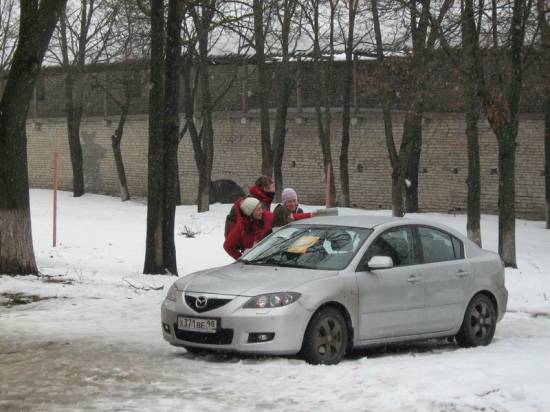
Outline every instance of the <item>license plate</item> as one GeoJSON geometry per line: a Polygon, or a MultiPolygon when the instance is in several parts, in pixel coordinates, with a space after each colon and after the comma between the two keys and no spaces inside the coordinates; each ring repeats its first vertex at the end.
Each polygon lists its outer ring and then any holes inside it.
{"type": "Polygon", "coordinates": [[[178,319],[178,329],[182,330],[191,331],[205,332],[210,333],[215,333],[217,329],[217,319],[194,318],[188,317],[183,317],[179,316],[178,319]]]}

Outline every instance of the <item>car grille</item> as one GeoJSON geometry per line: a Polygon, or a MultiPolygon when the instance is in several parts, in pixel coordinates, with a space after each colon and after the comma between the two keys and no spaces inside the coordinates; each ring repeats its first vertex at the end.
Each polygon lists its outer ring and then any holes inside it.
{"type": "Polygon", "coordinates": [[[196,312],[201,313],[209,311],[220,307],[226,304],[232,300],[232,299],[211,298],[207,297],[207,302],[205,306],[200,308],[196,306],[195,301],[196,303],[197,296],[186,295],[185,296],[185,300],[188,306],[196,312]]]}
{"type": "Polygon", "coordinates": [[[190,331],[185,331],[177,329],[177,324],[173,325],[176,337],[181,340],[189,342],[207,344],[222,345],[226,345],[231,344],[233,337],[234,329],[221,329],[214,333],[209,333],[190,331]]]}

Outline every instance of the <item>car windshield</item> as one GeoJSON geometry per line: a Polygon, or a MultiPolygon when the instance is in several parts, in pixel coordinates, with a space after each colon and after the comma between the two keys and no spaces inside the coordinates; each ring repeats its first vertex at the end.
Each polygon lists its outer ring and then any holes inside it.
{"type": "Polygon", "coordinates": [[[340,270],[347,266],[372,231],[371,229],[350,227],[334,226],[302,225],[289,225],[275,232],[251,250],[240,260],[245,263],[272,266],[283,266],[313,269],[340,270]]]}

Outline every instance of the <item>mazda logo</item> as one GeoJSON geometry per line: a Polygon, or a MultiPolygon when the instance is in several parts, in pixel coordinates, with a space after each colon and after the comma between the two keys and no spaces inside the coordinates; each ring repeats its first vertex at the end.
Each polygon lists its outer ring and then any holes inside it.
{"type": "Polygon", "coordinates": [[[205,308],[208,302],[208,299],[204,296],[198,296],[195,301],[195,304],[196,308],[201,309],[205,308]]]}

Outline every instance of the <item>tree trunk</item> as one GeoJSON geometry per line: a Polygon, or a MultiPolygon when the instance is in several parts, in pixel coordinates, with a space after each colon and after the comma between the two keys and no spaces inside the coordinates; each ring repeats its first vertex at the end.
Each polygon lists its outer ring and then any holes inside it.
{"type": "Polygon", "coordinates": [[[381,93],[382,99],[382,107],[386,145],[392,169],[392,215],[398,217],[404,216],[403,197],[404,188],[401,173],[401,163],[396,150],[393,134],[392,109],[392,99],[391,92],[386,81],[382,80],[387,76],[384,70],[384,48],[381,31],[377,0],[371,0],[371,5],[375,35],[377,58],[379,65],[378,75],[382,89],[381,93]]]}
{"type": "MultiPolygon", "coordinates": [[[[73,197],[81,197],[85,192],[83,165],[83,156],[80,138],[80,127],[82,112],[82,107],[75,104],[74,93],[74,86],[72,69],[68,67],[68,71],[65,77],[65,90],[67,125],[67,129],[70,153],[71,162],[73,173],[73,197]]],[[[82,76],[76,76],[79,78],[82,76]]]]}
{"type": "Polygon", "coordinates": [[[342,135],[340,157],[340,172],[341,190],[342,206],[347,207],[351,207],[349,177],[349,155],[350,136],[351,104],[351,93],[353,77],[353,66],[354,30],[355,20],[358,7],[358,0],[351,0],[347,3],[349,8],[347,37],[345,40],[345,48],[346,58],[344,71],[343,88],[342,129],[342,135]]]}
{"type": "Polygon", "coordinates": [[[209,38],[211,26],[215,11],[215,1],[207,4],[203,3],[189,8],[197,33],[193,42],[188,43],[184,58],[184,65],[182,73],[183,81],[184,109],[186,122],[185,130],[189,131],[193,147],[195,160],[199,177],[197,197],[197,207],[199,213],[209,211],[210,199],[210,189],[214,152],[214,135],[212,113],[214,106],[210,90],[209,51],[209,38]],[[192,76],[192,68],[193,58],[196,54],[196,43],[198,43],[197,69],[196,76],[192,76]],[[200,13],[195,9],[200,7],[200,13]],[[200,130],[196,129],[199,125],[200,130]]]}
{"type": "Polygon", "coordinates": [[[341,191],[342,207],[351,207],[350,196],[349,173],[349,160],[350,130],[350,120],[352,75],[353,64],[351,55],[346,60],[346,65],[344,70],[343,93],[342,129],[342,137],[340,155],[340,173],[341,191]]]}
{"type": "Polygon", "coordinates": [[[331,7],[329,40],[330,55],[328,61],[323,64],[320,42],[319,3],[314,3],[313,15],[310,21],[313,33],[313,69],[314,77],[321,80],[320,87],[315,87],[315,109],[319,141],[323,157],[324,175],[326,180],[329,172],[329,165],[331,165],[329,178],[331,183],[329,197],[327,200],[327,207],[334,207],[335,203],[336,189],[335,185],[331,146],[331,126],[332,121],[331,108],[331,92],[334,87],[334,14],[333,6],[331,7]],[[324,105],[324,112],[321,106],[324,105]]]}
{"type": "MultiPolygon", "coordinates": [[[[420,159],[422,147],[422,123],[423,115],[421,105],[417,105],[413,110],[412,114],[404,124],[404,128],[409,130],[405,132],[409,135],[412,143],[412,149],[408,163],[406,177],[409,182],[406,186],[405,192],[406,198],[406,209],[408,213],[415,213],[419,211],[418,188],[420,159]]],[[[421,88],[414,93],[424,93],[421,88]]]]}
{"type": "Polygon", "coordinates": [[[44,0],[40,2],[21,1],[19,36],[5,88],[0,101],[0,274],[21,275],[38,273],[33,249],[29,197],[27,161],[26,120],[31,98],[38,78],[43,58],[60,13],[65,4],[65,0],[44,0]]]}
{"type": "Polygon", "coordinates": [[[462,10],[462,40],[464,69],[466,73],[462,75],[466,102],[466,126],[468,161],[468,172],[467,185],[468,189],[467,202],[467,232],[468,238],[481,247],[482,246],[480,222],[480,197],[481,187],[479,138],[478,133],[479,107],[478,87],[479,81],[478,73],[476,69],[480,57],[476,52],[476,45],[479,41],[475,24],[475,18],[472,0],[467,0],[462,10]]]}
{"type": "Polygon", "coordinates": [[[254,47],[256,54],[256,62],[258,73],[258,96],[260,108],[261,142],[262,158],[261,175],[272,176],[273,166],[273,154],[271,144],[271,138],[268,99],[269,93],[269,71],[266,63],[265,50],[265,35],[264,12],[264,1],[260,0],[253,0],[254,27],[254,47]]]}
{"type": "Polygon", "coordinates": [[[174,275],[178,275],[175,242],[174,238],[178,166],[177,152],[179,141],[179,107],[178,102],[179,98],[180,74],[179,65],[181,50],[180,34],[182,18],[182,3],[178,0],[169,0],[168,6],[166,49],[165,82],[163,123],[164,155],[164,191],[163,214],[163,259],[165,271],[174,275]]]}
{"type": "MultiPolygon", "coordinates": [[[[405,210],[409,212],[407,208],[407,192],[412,188],[412,182],[409,174],[411,169],[409,163],[414,160],[414,152],[418,149],[419,145],[417,141],[419,134],[417,127],[418,123],[418,117],[414,106],[409,106],[409,110],[406,112],[404,121],[403,134],[398,157],[398,166],[393,168],[395,176],[394,181],[397,186],[393,189],[395,198],[394,201],[398,203],[397,196],[398,189],[401,191],[401,202],[402,214],[405,210]]],[[[398,211],[399,202],[395,208],[398,211]]]]}
{"type": "Polygon", "coordinates": [[[516,258],[515,237],[515,164],[516,146],[515,137],[518,133],[514,129],[514,125],[508,124],[499,129],[497,136],[499,145],[499,199],[498,203],[499,209],[499,253],[507,267],[517,268],[516,258]]]}
{"type": "Polygon", "coordinates": [[[404,190],[403,186],[404,180],[401,175],[399,161],[395,168],[393,168],[392,173],[392,215],[396,217],[404,217],[403,194],[404,190]]]}
{"type": "MultiPolygon", "coordinates": [[[[283,103],[281,108],[277,112],[275,121],[274,140],[274,149],[273,173],[276,191],[276,195],[277,199],[281,199],[281,193],[283,189],[283,181],[282,166],[284,154],[284,149],[286,137],[286,125],[288,102],[289,93],[287,93],[286,99],[287,99],[286,103],[283,103]]],[[[286,86],[280,86],[283,88],[286,86]]]]}
{"type": "Polygon", "coordinates": [[[540,67],[544,73],[542,80],[546,84],[545,91],[546,98],[544,103],[545,123],[544,135],[545,167],[545,189],[546,211],[546,228],[550,230],[550,77],[547,70],[550,60],[550,15],[545,8],[545,0],[537,0],[537,14],[538,28],[541,40],[539,48],[540,67]]]}
{"type": "Polygon", "coordinates": [[[545,188],[546,210],[546,228],[550,230],[550,89],[547,89],[547,95],[545,103],[545,143],[544,147],[545,153],[545,188]]]}
{"type": "Polygon", "coordinates": [[[465,91],[467,104],[466,111],[466,127],[468,160],[468,173],[467,184],[468,188],[467,203],[467,232],[468,238],[481,247],[482,246],[480,222],[480,196],[481,188],[480,165],[480,155],[478,131],[479,107],[476,86],[470,79],[465,79],[465,91]]]}
{"type": "Polygon", "coordinates": [[[164,177],[164,154],[165,150],[163,138],[164,79],[164,9],[163,0],[151,0],[151,50],[150,73],[149,120],[148,174],[148,195],[146,249],[144,267],[144,274],[165,274],[164,254],[163,231],[164,177]]]}
{"type": "Polygon", "coordinates": [[[279,80],[277,84],[279,90],[279,94],[273,136],[274,157],[273,164],[273,172],[276,191],[278,200],[280,198],[283,187],[283,181],[282,166],[284,154],[284,149],[286,137],[286,127],[288,106],[288,102],[290,95],[290,78],[289,74],[288,61],[281,63],[279,80]]]}
{"type": "MultiPolygon", "coordinates": [[[[83,70],[86,41],[86,33],[80,33],[78,55],[76,65],[76,72],[69,59],[69,48],[65,16],[60,19],[61,39],[61,47],[63,62],[63,66],[66,72],[64,81],[65,85],[65,105],[67,120],[67,131],[71,162],[73,174],[73,197],[81,197],[85,192],[82,149],[80,141],[80,126],[82,114],[82,105],[84,85],[82,84],[84,80],[83,70]],[[75,84],[79,91],[75,99],[75,84]]],[[[84,30],[83,22],[85,19],[86,5],[81,3],[81,10],[83,14],[83,20],[81,20],[81,31],[84,30]]]]}
{"type": "Polygon", "coordinates": [[[27,210],[21,209],[5,210],[7,209],[0,209],[0,274],[19,275],[38,274],[38,270],[36,264],[33,250],[30,212],[27,207],[27,210]]]}
{"type": "Polygon", "coordinates": [[[177,163],[176,161],[177,170],[176,177],[176,206],[178,206],[182,205],[181,191],[181,187],[179,171],[179,159],[177,163]]]}
{"type": "Polygon", "coordinates": [[[198,192],[197,200],[198,208],[198,213],[209,211],[210,195],[210,179],[206,177],[206,171],[199,171],[198,192]]]}
{"type": "Polygon", "coordinates": [[[130,199],[130,196],[128,186],[121,150],[121,141],[123,134],[124,127],[129,108],[129,99],[127,99],[122,109],[121,116],[119,120],[118,126],[114,133],[111,137],[111,141],[115,162],[117,173],[119,179],[121,194],[121,200],[126,201],[130,199]]]}
{"type": "Polygon", "coordinates": [[[286,0],[281,4],[283,14],[282,18],[281,39],[282,61],[279,67],[277,86],[279,91],[278,95],[276,115],[273,137],[273,167],[274,177],[277,199],[281,199],[281,193],[283,189],[283,181],[282,166],[284,154],[284,149],[286,137],[286,128],[288,105],[290,94],[291,81],[289,67],[289,42],[291,23],[296,6],[296,0],[286,0]]]}
{"type": "MultiPolygon", "coordinates": [[[[315,109],[318,129],[318,133],[323,159],[324,173],[325,179],[327,176],[329,165],[332,165],[332,158],[330,138],[331,118],[330,107],[325,107],[324,113],[322,110],[319,103],[316,102],[315,109]]],[[[335,195],[336,193],[333,166],[330,169],[330,179],[331,183],[330,192],[330,196],[328,200],[328,207],[334,207],[335,203],[335,195]]]]}

